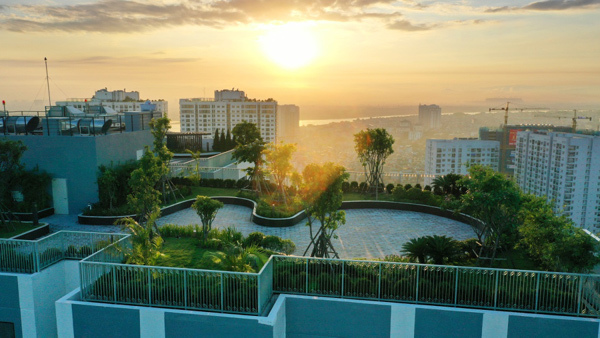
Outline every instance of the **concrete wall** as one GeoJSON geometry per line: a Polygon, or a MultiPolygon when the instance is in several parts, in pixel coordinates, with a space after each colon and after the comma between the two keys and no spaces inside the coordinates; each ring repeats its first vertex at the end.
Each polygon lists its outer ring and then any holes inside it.
{"type": "Polygon", "coordinates": [[[41,273],[29,274],[18,274],[0,273],[0,322],[11,322],[15,324],[15,332],[17,337],[52,337],[57,335],[55,307],[55,301],[64,296],[67,292],[79,286],[79,268],[78,261],[65,260],[45,269],[41,273]]]}
{"type": "Polygon", "coordinates": [[[136,132],[121,133],[97,136],[50,136],[16,135],[2,136],[14,141],[21,140],[29,149],[24,153],[22,161],[29,170],[37,165],[41,170],[45,170],[54,178],[66,178],[69,204],[69,214],[79,214],[87,205],[98,201],[97,174],[99,165],[108,165],[137,159],[137,151],[143,149],[145,144],[151,146],[153,138],[149,130],[136,132]]]}
{"type": "Polygon", "coordinates": [[[598,338],[600,320],[596,319],[454,308],[367,301],[288,295],[280,295],[267,317],[261,317],[178,310],[93,303],[79,301],[79,293],[75,291],[56,302],[59,337],[100,337],[109,336],[172,337],[289,337],[293,338],[308,337],[462,337],[508,338],[517,337],[557,337],[598,338]]]}

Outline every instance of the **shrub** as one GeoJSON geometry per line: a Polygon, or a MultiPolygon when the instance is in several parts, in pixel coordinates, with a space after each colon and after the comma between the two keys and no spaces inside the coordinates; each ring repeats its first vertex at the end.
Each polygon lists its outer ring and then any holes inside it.
{"type": "Polygon", "coordinates": [[[175,187],[176,189],[181,195],[186,196],[190,195],[192,191],[191,187],[186,185],[176,185],[175,187]]]}
{"type": "Polygon", "coordinates": [[[399,185],[398,185],[393,189],[392,196],[393,200],[398,201],[404,200],[406,197],[406,191],[403,186],[399,185]]]}
{"type": "Polygon", "coordinates": [[[431,193],[432,189],[430,185],[426,185],[423,189],[425,191],[430,191],[431,193]]]}
{"type": "Polygon", "coordinates": [[[171,182],[176,185],[188,186],[192,186],[193,184],[193,180],[188,177],[173,177],[172,179],[171,177],[171,182]]]}
{"type": "Polygon", "coordinates": [[[342,184],[342,190],[345,194],[346,193],[350,191],[350,183],[346,181],[345,180],[342,184]]]}
{"type": "Polygon", "coordinates": [[[253,232],[248,235],[244,241],[244,247],[249,247],[253,245],[260,246],[262,242],[266,236],[261,232],[253,232]]]}
{"type": "Polygon", "coordinates": [[[90,256],[93,252],[93,251],[90,246],[84,245],[79,250],[79,256],[81,257],[85,257],[90,256]]]}
{"type": "Polygon", "coordinates": [[[67,249],[65,253],[66,256],[71,257],[78,257],[79,251],[76,246],[72,245],[70,245],[67,249]]]}
{"type": "Polygon", "coordinates": [[[386,192],[389,194],[391,194],[395,186],[393,185],[395,184],[390,183],[386,185],[386,192]]]}
{"type": "Polygon", "coordinates": [[[244,198],[249,199],[254,201],[258,201],[259,198],[256,192],[249,190],[241,190],[236,193],[236,197],[244,198]]]}
{"type": "Polygon", "coordinates": [[[242,178],[238,180],[237,179],[236,186],[239,189],[247,188],[249,185],[249,180],[245,178],[242,178]]]}
{"type": "Polygon", "coordinates": [[[261,245],[263,248],[287,254],[292,254],[295,250],[295,244],[291,240],[287,239],[282,239],[276,236],[268,235],[262,240],[261,245]]]}
{"type": "Polygon", "coordinates": [[[223,187],[226,188],[235,188],[236,185],[236,181],[232,179],[227,179],[223,181],[223,187]]]}
{"type": "Polygon", "coordinates": [[[404,190],[408,191],[409,190],[412,188],[413,188],[411,184],[407,184],[404,186],[404,190]]]}
{"type": "Polygon", "coordinates": [[[159,230],[162,237],[166,238],[169,237],[190,237],[190,238],[195,236],[195,229],[196,225],[189,225],[181,226],[173,224],[166,224],[161,226],[159,230]]]}
{"type": "Polygon", "coordinates": [[[223,249],[225,245],[224,245],[223,241],[217,238],[210,238],[205,241],[199,241],[199,246],[206,249],[211,250],[221,250],[223,249]]]}
{"type": "Polygon", "coordinates": [[[418,183],[413,187],[418,189],[421,190],[422,190],[422,186],[418,183]]]}
{"type": "Polygon", "coordinates": [[[353,192],[357,192],[359,187],[359,183],[356,181],[352,181],[350,184],[350,190],[353,192]]]}
{"type": "Polygon", "coordinates": [[[360,192],[362,192],[366,191],[366,190],[368,186],[366,182],[362,182],[360,183],[358,188],[360,192]]]}

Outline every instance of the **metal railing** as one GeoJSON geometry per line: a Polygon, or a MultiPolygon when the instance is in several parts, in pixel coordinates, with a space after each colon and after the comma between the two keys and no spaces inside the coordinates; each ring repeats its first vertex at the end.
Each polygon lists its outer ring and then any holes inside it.
{"type": "Polygon", "coordinates": [[[49,266],[64,259],[80,259],[88,256],[107,246],[126,235],[89,232],[67,231],[60,231],[34,241],[9,239],[0,239],[0,271],[4,272],[25,273],[34,273],[39,272],[49,266]]]}
{"type": "Polygon", "coordinates": [[[272,284],[273,265],[270,259],[258,273],[249,273],[177,268],[123,264],[125,253],[132,246],[126,237],[118,242],[101,250],[80,262],[81,284],[81,296],[82,300],[122,304],[175,308],[258,315],[264,311],[270,300],[273,293],[272,284]]]}
{"type": "Polygon", "coordinates": [[[412,303],[486,309],[596,317],[600,314],[600,275],[467,267],[369,261],[358,261],[296,257],[274,256],[274,292],[412,303]]]}

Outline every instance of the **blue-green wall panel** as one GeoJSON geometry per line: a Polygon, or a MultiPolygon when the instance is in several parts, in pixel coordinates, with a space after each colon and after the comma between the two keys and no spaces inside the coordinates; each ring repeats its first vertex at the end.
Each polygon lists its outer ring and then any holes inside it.
{"type": "Polygon", "coordinates": [[[18,284],[18,280],[17,276],[12,276],[0,275],[0,308],[20,308],[19,295],[18,284]]]}
{"type": "Polygon", "coordinates": [[[391,305],[383,305],[348,302],[333,300],[321,300],[298,298],[286,298],[286,328],[287,338],[316,336],[331,337],[367,337],[371,338],[382,337],[390,338],[391,305]]]}
{"type": "Polygon", "coordinates": [[[127,337],[131,338],[140,337],[140,317],[139,310],[104,306],[100,304],[88,305],[72,304],[74,333],[75,337],[95,338],[112,337],[127,337]]]}
{"type": "Polygon", "coordinates": [[[539,337],[548,338],[557,337],[598,338],[598,333],[599,327],[597,322],[593,322],[587,319],[582,318],[570,320],[569,319],[547,318],[520,316],[509,316],[508,333],[508,338],[526,337],[530,338],[539,337]]]}
{"type": "Polygon", "coordinates": [[[15,334],[16,337],[21,337],[22,335],[21,317],[20,313],[20,309],[10,308],[4,308],[0,307],[0,322],[8,322],[14,324],[15,334]]]}
{"type": "Polygon", "coordinates": [[[259,337],[264,338],[268,337],[273,338],[273,327],[265,325],[259,324],[256,319],[249,319],[230,317],[225,317],[210,315],[174,313],[165,312],[165,333],[166,337],[175,337],[179,338],[190,337],[239,337],[250,338],[259,337]]]}
{"type": "Polygon", "coordinates": [[[455,338],[479,338],[482,336],[483,314],[457,310],[446,311],[441,310],[416,308],[415,317],[415,337],[422,338],[457,337],[455,338]]]}

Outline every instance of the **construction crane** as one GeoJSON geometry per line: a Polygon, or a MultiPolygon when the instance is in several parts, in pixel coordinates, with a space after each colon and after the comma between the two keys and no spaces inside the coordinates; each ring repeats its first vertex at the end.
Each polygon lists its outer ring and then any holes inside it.
{"type": "Polygon", "coordinates": [[[553,116],[539,115],[535,115],[535,117],[539,117],[556,118],[560,119],[567,118],[571,118],[572,120],[572,132],[575,133],[577,129],[577,120],[581,120],[583,119],[587,120],[592,121],[592,117],[583,116],[579,116],[577,115],[577,111],[575,108],[573,111],[573,115],[572,117],[566,116],[553,116]]]}
{"type": "MultiPolygon", "coordinates": [[[[506,107],[496,108],[489,108],[489,112],[495,111],[497,110],[501,110],[505,112],[504,117],[504,126],[507,126],[508,124],[508,115],[510,102],[506,102],[506,107]]],[[[522,112],[525,110],[538,110],[549,109],[547,108],[541,108],[538,107],[534,108],[511,108],[514,110],[519,110],[522,112]]]]}

